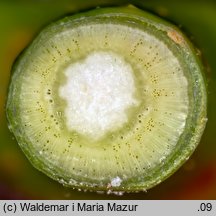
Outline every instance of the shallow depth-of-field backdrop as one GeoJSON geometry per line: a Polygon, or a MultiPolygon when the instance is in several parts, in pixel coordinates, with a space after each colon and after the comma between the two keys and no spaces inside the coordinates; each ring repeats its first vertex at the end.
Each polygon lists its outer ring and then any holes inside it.
{"type": "Polygon", "coordinates": [[[175,0],[171,1],[165,0],[87,0],[17,0],[0,0],[0,199],[216,199],[216,1],[200,0],[185,0],[179,1],[175,0]],[[41,29],[50,22],[69,14],[98,6],[110,6],[120,4],[128,4],[130,3],[159,15],[179,26],[190,37],[193,42],[199,49],[206,67],[206,74],[208,86],[208,123],[200,144],[190,159],[177,172],[164,182],[147,192],[128,194],[120,197],[112,195],[101,194],[86,192],[79,192],[63,187],[35,169],[25,157],[14,138],[7,128],[7,124],[5,112],[5,103],[6,99],[11,67],[15,59],[19,54],[41,29]]]}

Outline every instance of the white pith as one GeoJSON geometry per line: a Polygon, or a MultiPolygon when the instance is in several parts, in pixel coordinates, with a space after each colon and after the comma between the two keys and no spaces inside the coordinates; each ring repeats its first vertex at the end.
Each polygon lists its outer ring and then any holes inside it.
{"type": "Polygon", "coordinates": [[[64,71],[67,79],[65,85],[60,87],[59,92],[60,96],[67,101],[67,105],[65,111],[66,122],[69,130],[74,130],[84,135],[88,135],[95,139],[103,136],[108,131],[112,131],[119,128],[127,122],[128,118],[126,113],[127,109],[138,105],[138,101],[134,96],[136,90],[133,77],[133,72],[131,66],[120,56],[115,53],[111,52],[97,51],[99,52],[94,52],[87,56],[86,59],[71,65],[64,71]]]}

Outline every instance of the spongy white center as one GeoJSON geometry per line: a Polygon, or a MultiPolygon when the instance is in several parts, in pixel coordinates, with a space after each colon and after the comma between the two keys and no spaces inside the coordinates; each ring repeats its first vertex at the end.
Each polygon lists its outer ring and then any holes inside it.
{"type": "Polygon", "coordinates": [[[119,55],[112,52],[98,51],[90,54],[83,60],[75,63],[66,68],[65,73],[67,80],[65,85],[60,87],[59,94],[67,103],[65,110],[66,123],[69,130],[74,130],[82,134],[90,136],[96,139],[101,137],[108,131],[112,131],[117,129],[124,125],[128,121],[127,110],[130,108],[139,104],[138,100],[134,97],[136,90],[131,66],[119,55]]]}

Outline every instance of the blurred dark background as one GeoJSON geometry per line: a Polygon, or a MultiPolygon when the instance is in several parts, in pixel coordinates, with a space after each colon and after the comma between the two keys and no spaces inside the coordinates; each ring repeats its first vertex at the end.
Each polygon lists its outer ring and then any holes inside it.
{"type": "Polygon", "coordinates": [[[89,1],[83,0],[31,0],[25,1],[19,0],[0,0],[0,199],[216,199],[216,94],[216,1],[200,0],[175,1],[161,0],[93,0],[89,1]],[[118,196],[85,192],[80,192],[64,187],[33,168],[22,152],[11,133],[8,131],[5,113],[5,103],[6,99],[11,67],[14,60],[26,46],[43,27],[52,21],[73,13],[101,6],[127,5],[132,3],[138,7],[156,14],[177,25],[184,31],[200,51],[204,63],[206,68],[206,74],[208,85],[208,123],[200,144],[192,156],[177,172],[164,182],[145,193],[126,194],[122,196],[118,196]]]}

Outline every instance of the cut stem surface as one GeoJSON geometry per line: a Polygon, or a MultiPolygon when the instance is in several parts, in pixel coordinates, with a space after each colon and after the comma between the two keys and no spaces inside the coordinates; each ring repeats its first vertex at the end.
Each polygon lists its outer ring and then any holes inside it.
{"type": "Polygon", "coordinates": [[[200,139],[206,123],[206,91],[202,73],[202,66],[190,43],[178,29],[170,24],[152,15],[134,8],[108,8],[99,9],[65,18],[46,27],[37,37],[17,61],[14,66],[7,103],[7,113],[10,127],[22,149],[35,167],[66,186],[95,190],[129,191],[146,190],[159,183],[170,175],[187,160],[194,150],[200,139]]]}

